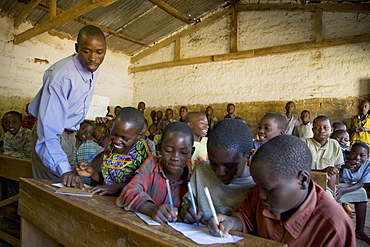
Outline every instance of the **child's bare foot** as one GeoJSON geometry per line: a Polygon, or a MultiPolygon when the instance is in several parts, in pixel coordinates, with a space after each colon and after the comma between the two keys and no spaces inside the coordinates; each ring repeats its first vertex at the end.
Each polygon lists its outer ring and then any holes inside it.
{"type": "Polygon", "coordinates": [[[369,244],[370,244],[370,237],[364,232],[357,232],[356,230],[356,238],[357,238],[364,241],[369,244]]]}

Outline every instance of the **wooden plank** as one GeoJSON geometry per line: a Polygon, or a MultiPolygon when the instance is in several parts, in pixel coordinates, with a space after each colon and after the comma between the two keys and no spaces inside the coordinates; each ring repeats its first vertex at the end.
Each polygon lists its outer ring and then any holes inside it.
{"type": "Polygon", "coordinates": [[[307,11],[314,12],[318,8],[324,9],[322,11],[333,12],[345,12],[366,13],[370,12],[370,3],[319,3],[311,4],[313,3],[305,4],[298,4],[300,3],[294,4],[295,3],[277,4],[270,3],[268,4],[237,4],[236,7],[238,11],[307,11]]]}
{"type": "Polygon", "coordinates": [[[316,43],[321,43],[323,40],[323,22],[322,18],[323,14],[323,10],[321,9],[316,9],[315,12],[315,39],[316,43]]]}
{"type": "MultiPolygon", "coordinates": [[[[49,236],[64,246],[149,246],[153,247],[160,246],[166,246],[193,247],[199,246],[180,233],[176,231],[166,224],[162,224],[159,226],[149,226],[140,219],[133,213],[124,210],[115,206],[115,197],[95,195],[91,198],[63,195],[54,193],[57,188],[51,186],[52,181],[36,179],[21,179],[20,187],[19,213],[22,219],[30,223],[33,227],[49,236]]],[[[245,238],[231,245],[226,244],[221,246],[247,246],[251,247],[260,246],[287,246],[284,244],[251,235],[233,232],[231,233],[245,238]]],[[[29,238],[37,237],[38,232],[34,230],[34,234],[28,234],[29,238]]],[[[27,242],[28,238],[24,238],[22,226],[22,242],[27,242]]]]}
{"type": "Polygon", "coordinates": [[[49,247],[55,246],[56,247],[60,247],[60,244],[55,240],[45,233],[23,218],[21,220],[21,239],[22,247],[46,246],[49,247]]]}
{"type": "Polygon", "coordinates": [[[20,159],[4,156],[0,156],[0,176],[6,178],[16,181],[19,181],[20,177],[31,178],[33,177],[31,160],[20,159]]]}
{"type": "Polygon", "coordinates": [[[16,195],[11,197],[4,200],[0,201],[0,208],[4,206],[12,203],[18,200],[19,200],[19,194],[16,195]]]}
{"type": "Polygon", "coordinates": [[[175,50],[174,59],[175,61],[179,61],[181,58],[181,40],[179,36],[176,40],[175,45],[175,50]]]}
{"type": "Polygon", "coordinates": [[[42,0],[31,0],[21,12],[16,18],[15,16],[14,23],[14,27],[17,28],[28,16],[36,7],[41,1],[42,0]]]}
{"type": "MultiPolygon", "coordinates": [[[[4,231],[0,230],[0,239],[1,239],[14,246],[17,247],[21,246],[21,241],[15,237],[9,234],[4,231]]],[[[39,245],[35,245],[33,246],[37,246],[39,245]]]]}
{"type": "Polygon", "coordinates": [[[51,20],[46,21],[30,29],[29,29],[22,33],[14,36],[14,44],[18,44],[33,37],[50,30],[68,22],[100,6],[113,3],[118,0],[104,0],[98,1],[94,3],[91,3],[91,0],[86,0],[60,14],[55,18],[51,20]]]}
{"type": "Polygon", "coordinates": [[[370,34],[362,35],[353,36],[324,40],[320,44],[312,41],[291,44],[248,50],[235,52],[231,53],[209,56],[190,58],[177,61],[166,62],[141,66],[130,67],[130,73],[133,73],[150,70],[177,66],[197,64],[201,63],[223,61],[240,59],[251,58],[269,55],[278,54],[282,54],[296,52],[306,51],[351,44],[366,42],[370,42],[370,34]]]}
{"type": "Polygon", "coordinates": [[[185,36],[196,31],[201,28],[205,27],[210,24],[219,19],[227,15],[231,14],[231,13],[233,9],[231,8],[230,8],[225,9],[225,10],[215,14],[212,16],[202,21],[175,35],[166,39],[155,45],[143,51],[136,55],[131,58],[131,62],[132,64],[149,55],[170,44],[171,43],[176,41],[176,39],[180,37],[180,38],[185,36]]]}
{"type": "Polygon", "coordinates": [[[315,171],[311,171],[311,173],[310,175],[312,180],[316,183],[322,188],[326,191],[327,189],[327,174],[324,172],[315,171]]]}
{"type": "Polygon", "coordinates": [[[51,20],[55,18],[56,17],[57,5],[57,0],[50,0],[50,2],[49,7],[50,5],[49,12],[49,20],[51,20]]]}
{"type": "Polygon", "coordinates": [[[234,11],[232,13],[231,17],[231,21],[230,26],[231,24],[230,35],[230,52],[237,52],[238,50],[238,12],[234,7],[234,11]]]}
{"type": "Polygon", "coordinates": [[[195,21],[191,19],[189,20],[187,16],[183,16],[183,14],[179,11],[170,5],[165,2],[158,0],[150,0],[151,2],[159,7],[176,18],[188,24],[194,24],[195,22],[195,21]]]}

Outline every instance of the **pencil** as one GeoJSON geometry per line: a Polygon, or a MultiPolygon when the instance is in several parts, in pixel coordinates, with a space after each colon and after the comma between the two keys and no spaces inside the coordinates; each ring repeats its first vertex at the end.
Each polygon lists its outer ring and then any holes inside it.
{"type": "MultiPolygon", "coordinates": [[[[188,190],[189,194],[193,209],[194,209],[195,214],[197,214],[197,211],[195,203],[194,196],[192,190],[192,188],[190,182],[187,182],[188,190]]],[[[200,223],[196,222],[198,226],[200,225],[198,224],[200,223]]]]}
{"type": "MultiPolygon", "coordinates": [[[[166,179],[166,185],[168,193],[169,201],[169,205],[170,203],[171,207],[174,207],[172,197],[170,186],[169,181],[170,180],[166,179]]],[[[175,218],[174,223],[176,223],[176,219],[175,218]]]]}
{"type": "MultiPolygon", "coordinates": [[[[217,225],[219,226],[219,222],[217,216],[213,203],[211,197],[208,187],[204,187],[204,191],[210,207],[213,217],[214,218],[217,225]]],[[[223,237],[222,231],[220,231],[220,236],[223,237]]]]}

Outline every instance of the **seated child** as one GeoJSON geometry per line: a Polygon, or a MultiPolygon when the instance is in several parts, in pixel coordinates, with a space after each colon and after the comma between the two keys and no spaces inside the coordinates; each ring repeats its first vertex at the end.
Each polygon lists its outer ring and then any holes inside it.
{"type": "Polygon", "coordinates": [[[360,142],[353,144],[353,145],[346,162],[342,167],[339,186],[337,192],[337,198],[338,202],[343,203],[355,203],[356,219],[356,237],[370,244],[370,237],[366,234],[364,230],[366,215],[367,204],[368,200],[366,192],[363,187],[365,183],[370,183],[370,170],[369,147],[365,143],[360,142]]]}
{"type": "Polygon", "coordinates": [[[332,139],[336,140],[339,144],[341,148],[344,160],[346,160],[346,157],[350,150],[349,147],[350,142],[349,141],[349,135],[347,131],[342,129],[337,129],[339,130],[334,131],[331,137],[332,139]]]}
{"type": "Polygon", "coordinates": [[[3,126],[5,131],[6,131],[4,139],[4,155],[16,158],[25,159],[31,159],[31,130],[22,127],[22,116],[19,112],[13,111],[9,111],[3,116],[2,121],[3,126]]]}
{"type": "Polygon", "coordinates": [[[149,128],[149,133],[148,138],[154,142],[155,135],[158,134],[159,130],[158,129],[158,125],[155,123],[153,123],[149,128]]]}
{"type": "Polygon", "coordinates": [[[94,128],[94,132],[92,138],[91,136],[91,140],[92,140],[104,148],[109,144],[110,140],[110,139],[108,136],[107,138],[108,128],[105,124],[99,124],[94,128]]]}
{"type": "Polygon", "coordinates": [[[217,213],[229,215],[235,211],[240,203],[244,200],[248,192],[255,186],[246,164],[252,152],[252,134],[249,127],[244,123],[235,119],[228,119],[224,119],[217,123],[211,133],[208,140],[207,147],[209,157],[209,161],[205,161],[197,164],[193,171],[190,182],[197,207],[197,214],[195,214],[192,206],[190,197],[188,193],[184,196],[180,216],[185,223],[190,223],[199,222],[203,218],[206,222],[213,215],[204,192],[204,187],[208,187],[217,213]]]}
{"type": "Polygon", "coordinates": [[[281,114],[275,113],[269,113],[265,115],[264,115],[261,120],[258,127],[259,131],[258,130],[258,135],[259,139],[253,141],[253,149],[257,149],[262,145],[274,137],[278,135],[283,135],[287,126],[287,121],[285,117],[281,114]]]}
{"type": "Polygon", "coordinates": [[[91,140],[90,139],[94,130],[94,125],[89,121],[85,120],[80,126],[80,128],[77,132],[76,137],[76,143],[73,154],[74,160],[74,164],[77,164],[81,162],[85,162],[86,160],[91,159],[98,155],[100,153],[104,151],[104,148],[100,146],[95,142],[91,140]]]}
{"type": "Polygon", "coordinates": [[[163,132],[166,127],[170,122],[170,120],[166,119],[162,119],[159,125],[159,133],[154,136],[154,138],[153,142],[155,143],[156,147],[156,149],[159,153],[160,154],[162,147],[161,149],[162,142],[161,144],[162,136],[163,132]]]}
{"type": "Polygon", "coordinates": [[[344,162],[341,148],[336,140],[330,138],[332,131],[332,122],[330,118],[326,116],[320,115],[313,120],[313,129],[314,137],[310,138],[302,139],[306,143],[310,150],[312,155],[312,170],[321,171],[327,173],[330,179],[328,185],[330,189],[328,192],[331,192],[335,197],[335,184],[338,171],[336,167],[338,167],[344,162]]]}
{"type": "Polygon", "coordinates": [[[135,177],[124,188],[116,201],[116,205],[130,211],[140,212],[149,215],[155,220],[162,223],[176,220],[177,216],[177,209],[180,205],[181,199],[187,192],[187,182],[189,181],[191,173],[190,163],[193,141],[193,134],[190,127],[182,122],[173,122],[168,125],[164,131],[162,142],[162,158],[149,157],[136,173],[135,177]],[[174,208],[170,205],[168,193],[166,186],[166,179],[169,179],[174,208]]]}
{"type": "Polygon", "coordinates": [[[156,155],[156,150],[155,143],[146,136],[145,133],[147,133],[148,129],[148,121],[145,119],[144,127],[142,132],[143,132],[140,137],[140,139],[146,140],[145,141],[147,144],[149,148],[150,152],[152,155],[156,155]]]}
{"type": "Polygon", "coordinates": [[[95,187],[90,190],[91,192],[100,193],[100,195],[114,195],[120,193],[122,189],[134,176],[135,172],[145,160],[151,154],[145,141],[140,138],[141,133],[142,135],[145,120],[143,114],[138,110],[132,107],[125,107],[121,109],[113,123],[111,134],[111,142],[103,153],[101,170],[102,174],[102,178],[98,171],[97,171],[87,164],[83,162],[78,164],[77,171],[80,176],[91,177],[92,181],[99,184],[104,178],[104,185],[95,187]]]}
{"type": "Polygon", "coordinates": [[[192,161],[192,168],[194,169],[195,165],[203,161],[208,160],[207,149],[207,142],[208,138],[206,137],[208,129],[208,122],[207,118],[205,114],[200,112],[191,112],[186,116],[185,120],[185,124],[186,122],[191,128],[193,132],[194,138],[194,152],[191,159],[192,161]]]}
{"type": "Polygon", "coordinates": [[[302,139],[307,138],[312,138],[313,136],[312,126],[310,122],[310,112],[307,110],[303,110],[301,113],[301,121],[302,123],[297,127],[298,137],[302,139]]]}
{"type": "Polygon", "coordinates": [[[231,216],[217,215],[220,226],[216,225],[214,218],[209,219],[208,227],[212,235],[219,236],[221,230],[225,236],[231,229],[284,243],[290,246],[356,246],[356,241],[352,221],[336,202],[319,186],[311,180],[310,175],[312,160],[310,151],[304,143],[299,138],[288,135],[279,135],[268,142],[258,149],[252,160],[251,167],[251,173],[256,185],[248,194],[246,198],[240,205],[238,211],[231,216]]]}

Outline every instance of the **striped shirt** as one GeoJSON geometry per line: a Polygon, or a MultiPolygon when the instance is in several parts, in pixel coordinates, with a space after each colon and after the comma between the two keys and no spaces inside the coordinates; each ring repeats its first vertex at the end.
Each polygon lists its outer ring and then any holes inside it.
{"type": "Polygon", "coordinates": [[[81,162],[85,162],[86,160],[90,158],[91,155],[95,155],[93,157],[104,151],[104,148],[99,145],[93,141],[92,140],[88,140],[84,142],[83,142],[77,150],[75,146],[73,156],[74,164],[77,164],[81,162]]]}

